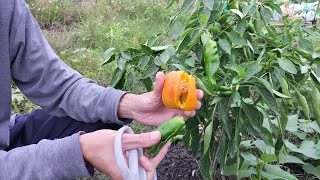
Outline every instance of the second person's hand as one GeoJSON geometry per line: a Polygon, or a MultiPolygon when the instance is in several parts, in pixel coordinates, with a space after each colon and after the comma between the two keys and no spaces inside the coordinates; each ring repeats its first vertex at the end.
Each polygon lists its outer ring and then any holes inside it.
{"type": "MultiPolygon", "coordinates": [[[[84,134],[80,136],[80,148],[85,160],[87,161],[97,169],[103,173],[110,176],[113,180],[119,180],[123,179],[120,171],[116,161],[114,149],[115,136],[117,131],[111,130],[101,130],[90,133],[84,134]]],[[[151,132],[138,134],[123,134],[122,139],[122,146],[123,154],[126,154],[127,151],[138,148],[146,148],[156,144],[160,140],[161,136],[160,131],[155,131],[151,132]]],[[[160,151],[156,156],[152,158],[148,158],[147,156],[140,156],[139,162],[146,171],[148,180],[151,180],[156,168],[161,161],[165,156],[168,151],[170,145],[168,142],[160,151]]]]}

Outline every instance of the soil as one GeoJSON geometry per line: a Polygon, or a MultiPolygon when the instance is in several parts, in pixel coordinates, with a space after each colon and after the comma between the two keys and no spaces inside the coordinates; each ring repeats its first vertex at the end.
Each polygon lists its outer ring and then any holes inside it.
{"type": "Polygon", "coordinates": [[[171,145],[171,146],[165,158],[162,160],[157,169],[157,174],[158,180],[194,180],[203,179],[200,174],[199,171],[197,163],[195,158],[193,158],[191,151],[186,149],[181,143],[177,143],[179,144],[171,145]]]}
{"type": "MultiPolygon", "coordinates": [[[[199,159],[195,159],[192,155],[192,152],[184,147],[182,143],[178,143],[176,144],[171,146],[168,153],[167,152],[166,156],[157,167],[157,179],[160,180],[200,180],[204,179],[201,176],[198,166],[197,161],[199,159]]],[[[90,178],[86,178],[83,180],[109,180],[111,179],[101,174],[100,172],[96,171],[94,176],[90,178]]],[[[223,177],[219,175],[213,179],[218,180],[234,180],[237,178],[231,177],[223,177]]]]}

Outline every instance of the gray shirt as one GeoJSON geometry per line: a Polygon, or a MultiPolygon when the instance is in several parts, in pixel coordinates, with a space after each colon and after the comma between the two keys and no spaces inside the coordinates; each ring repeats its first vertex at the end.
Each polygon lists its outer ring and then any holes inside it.
{"type": "Polygon", "coordinates": [[[67,179],[89,175],[86,165],[80,150],[79,139],[79,133],[73,135],[62,139],[52,140],[43,140],[36,144],[22,147],[14,149],[8,152],[3,150],[9,145],[9,122],[11,111],[11,84],[12,80],[31,101],[40,106],[49,113],[56,116],[69,116],[80,121],[89,122],[95,122],[98,120],[121,124],[126,124],[118,118],[117,113],[120,99],[125,92],[108,87],[106,88],[98,85],[92,80],[82,77],[80,74],[69,67],[61,60],[57,56],[44,38],[40,29],[24,1],[25,0],[0,0],[0,179],[67,179]]]}

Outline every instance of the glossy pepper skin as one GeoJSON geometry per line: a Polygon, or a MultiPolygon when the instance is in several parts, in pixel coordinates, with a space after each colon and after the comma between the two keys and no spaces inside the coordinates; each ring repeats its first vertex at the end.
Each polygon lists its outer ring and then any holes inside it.
{"type": "Polygon", "coordinates": [[[147,153],[152,157],[154,157],[160,150],[166,142],[170,140],[175,141],[181,138],[181,135],[177,135],[183,128],[185,124],[183,117],[179,116],[177,116],[163,123],[154,130],[159,131],[160,131],[161,135],[161,139],[156,145],[152,146],[147,149],[147,153]]]}
{"type": "Polygon", "coordinates": [[[205,72],[208,79],[213,89],[215,87],[218,73],[219,68],[220,64],[220,59],[218,51],[217,43],[214,41],[210,39],[204,47],[204,54],[205,68],[205,72]]]}
{"type": "Polygon", "coordinates": [[[191,75],[188,75],[186,72],[182,71],[171,71],[170,73],[166,75],[166,76],[162,93],[162,100],[166,107],[173,109],[180,109],[189,111],[194,110],[196,109],[197,105],[196,86],[196,82],[195,78],[191,75]]]}

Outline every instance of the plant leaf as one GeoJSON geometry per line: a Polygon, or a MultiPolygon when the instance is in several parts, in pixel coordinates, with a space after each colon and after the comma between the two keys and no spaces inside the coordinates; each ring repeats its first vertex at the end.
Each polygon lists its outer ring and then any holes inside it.
{"type": "Polygon", "coordinates": [[[265,171],[262,172],[261,175],[266,178],[270,180],[277,179],[293,180],[297,180],[297,178],[292,175],[288,172],[281,169],[280,166],[276,165],[266,164],[265,167],[265,171]]]}
{"type": "Polygon", "coordinates": [[[279,60],[278,58],[279,65],[282,69],[292,74],[297,74],[297,69],[296,69],[294,64],[288,59],[284,58],[280,58],[279,60]]]}

